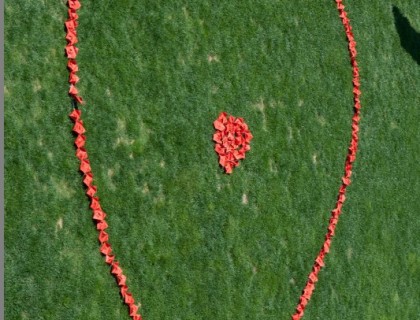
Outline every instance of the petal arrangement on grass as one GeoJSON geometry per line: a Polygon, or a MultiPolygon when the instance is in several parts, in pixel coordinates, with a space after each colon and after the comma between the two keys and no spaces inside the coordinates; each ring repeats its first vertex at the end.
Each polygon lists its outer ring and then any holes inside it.
{"type": "MultiPolygon", "coordinates": [[[[121,296],[124,302],[128,306],[129,316],[134,320],[142,320],[142,316],[139,312],[139,304],[136,303],[132,293],[129,290],[124,273],[118,260],[117,261],[113,252],[108,233],[106,231],[108,224],[105,219],[107,215],[101,208],[100,201],[97,195],[97,187],[93,184],[94,180],[92,170],[85,145],[86,139],[85,132],[86,132],[81,115],[81,110],[78,108],[74,108],[69,117],[74,121],[73,131],[77,136],[75,140],[76,150],[76,156],[80,162],[79,170],[83,173],[83,182],[86,187],[86,194],[90,200],[90,207],[93,213],[93,219],[96,223],[96,227],[99,233],[98,238],[100,245],[100,251],[105,257],[105,261],[111,268],[111,273],[114,277],[118,285],[121,296]]],[[[68,60],[67,65],[70,73],[69,78],[70,87],[69,92],[70,96],[74,99],[76,105],[84,103],[76,86],[79,81],[79,77],[75,74],[79,70],[78,65],[75,59],[79,50],[74,45],[77,41],[77,35],[78,17],[77,10],[82,6],[78,0],[68,0],[68,19],[65,23],[67,31],[66,37],[67,45],[65,49],[68,60]]]]}
{"type": "MultiPolygon", "coordinates": [[[[84,123],[81,118],[81,111],[77,105],[84,103],[76,86],[79,81],[76,57],[79,49],[75,45],[78,41],[77,36],[78,16],[77,11],[81,6],[79,0],[68,0],[68,19],[65,23],[67,32],[66,36],[67,44],[65,48],[66,55],[68,59],[67,64],[70,73],[69,78],[70,87],[69,92],[74,101],[74,108],[70,115],[74,123],[73,128],[75,135],[76,155],[80,162],[79,170],[83,173],[83,182],[86,187],[86,194],[90,201],[90,205],[99,235],[100,251],[105,257],[105,261],[111,268],[111,273],[116,280],[123,301],[128,306],[129,316],[134,320],[143,320],[139,310],[140,304],[136,304],[133,295],[129,290],[126,277],[119,262],[115,256],[107,233],[108,225],[105,219],[107,215],[102,209],[97,193],[97,188],[94,184],[94,178],[87,151],[85,147],[86,140],[84,123]]],[[[347,188],[351,184],[352,167],[355,160],[358,147],[359,135],[359,125],[361,105],[360,100],[360,85],[359,68],[356,59],[357,54],[355,41],[349,19],[343,5],[343,0],[335,0],[347,37],[353,74],[353,94],[354,106],[353,110],[351,139],[345,163],[344,173],[335,206],[331,214],[325,239],[319,252],[316,257],[304,288],[299,299],[295,312],[292,316],[292,320],[299,320],[303,317],[305,309],[315,289],[319,273],[325,264],[325,258],[329,251],[338,221],[341,214],[347,188]]],[[[229,116],[223,111],[214,123],[216,131],[212,139],[216,142],[215,149],[219,156],[219,162],[228,174],[239,164],[239,160],[244,159],[246,151],[250,151],[250,142],[253,137],[243,119],[229,116]]]]}
{"type": "Polygon", "coordinates": [[[335,206],[331,213],[327,231],[324,242],[313,264],[311,272],[308,276],[307,281],[298,302],[295,312],[292,316],[292,320],[298,320],[302,319],[306,307],[312,295],[318,280],[318,275],[324,265],[325,256],[328,254],[338,221],[341,214],[347,188],[351,184],[352,167],[355,160],[358,147],[359,135],[359,127],[361,104],[360,99],[361,98],[359,68],[356,59],[357,54],[356,43],[345,7],[342,0],[335,0],[340,17],[345,30],[348,43],[348,48],[350,56],[350,60],[353,72],[353,100],[354,104],[351,130],[351,139],[345,163],[344,173],[335,206]]]}
{"type": "Polygon", "coordinates": [[[219,164],[224,168],[226,173],[230,174],[237,165],[238,167],[240,160],[245,158],[245,153],[250,150],[250,142],[253,137],[248,127],[243,118],[237,117],[229,116],[223,111],[213,123],[216,130],[213,136],[213,140],[215,143],[215,150],[219,157],[219,164]]]}

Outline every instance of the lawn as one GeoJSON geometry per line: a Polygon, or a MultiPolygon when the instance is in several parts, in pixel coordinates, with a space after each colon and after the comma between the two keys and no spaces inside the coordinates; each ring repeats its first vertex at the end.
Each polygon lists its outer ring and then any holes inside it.
{"type": "MultiPolygon", "coordinates": [[[[352,76],[344,30],[333,0],[309,1],[196,1],[84,0],[79,13],[79,90],[87,104],[82,107],[86,130],[87,147],[101,203],[108,217],[110,239],[135,298],[141,302],[144,320],[249,319],[290,319],[322,242],[337,195],[350,136],[352,108],[352,76]],[[246,120],[254,137],[246,158],[231,176],[223,173],[214,150],[212,123],[222,110],[246,120]]],[[[73,143],[72,123],[68,116],[73,108],[68,94],[64,22],[68,16],[65,1],[8,0],[5,4],[5,310],[6,319],[130,319],[101,254],[73,143]]],[[[349,0],[345,4],[355,32],[363,94],[359,154],[353,169],[353,177],[331,250],[304,319],[370,319],[381,320],[420,319],[420,232],[418,193],[420,189],[420,60],[420,11],[416,0],[349,0]]]]}

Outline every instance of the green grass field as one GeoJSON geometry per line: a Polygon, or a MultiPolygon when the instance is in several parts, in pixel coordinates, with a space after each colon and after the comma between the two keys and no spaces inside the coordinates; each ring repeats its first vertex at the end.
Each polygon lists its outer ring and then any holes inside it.
{"type": "MultiPolygon", "coordinates": [[[[87,147],[104,211],[108,214],[110,239],[135,298],[141,301],[144,320],[248,319],[268,320],[290,318],[322,241],[339,187],[351,131],[352,99],[351,70],[344,31],[333,0],[309,1],[196,1],[84,0],[80,12],[79,41],[80,93],[88,103],[82,108],[87,134],[87,147]],[[223,174],[212,144],[213,122],[221,111],[245,118],[253,134],[252,149],[231,176],[223,174]]],[[[130,319],[99,249],[96,231],[78,169],[69,114],[72,109],[68,91],[63,22],[67,17],[66,1],[7,0],[5,6],[5,275],[5,319],[130,319]]],[[[418,197],[420,174],[420,67],[419,54],[420,10],[417,0],[347,0],[347,8],[357,42],[363,94],[360,145],[353,178],[331,250],[304,319],[368,319],[381,320],[420,319],[420,230],[418,197]],[[396,18],[394,5],[411,25],[396,18]]]]}

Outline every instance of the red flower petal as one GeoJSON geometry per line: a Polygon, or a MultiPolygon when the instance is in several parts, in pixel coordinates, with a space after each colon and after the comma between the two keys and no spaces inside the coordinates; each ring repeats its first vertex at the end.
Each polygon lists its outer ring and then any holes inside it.
{"type": "Polygon", "coordinates": [[[220,155],[221,155],[225,154],[226,150],[225,152],[225,148],[223,148],[220,144],[216,144],[215,149],[216,152],[220,155]]]}
{"type": "Polygon", "coordinates": [[[99,221],[96,226],[97,228],[97,230],[104,230],[108,228],[108,225],[106,221],[104,220],[100,221],[99,221]]]}
{"type": "Polygon", "coordinates": [[[222,155],[219,157],[219,164],[224,167],[226,166],[226,156],[222,155]]]}
{"type": "Polygon", "coordinates": [[[73,131],[80,135],[84,133],[86,131],[83,125],[83,124],[82,120],[78,120],[80,121],[76,121],[73,127],[73,131]]]}
{"type": "Polygon", "coordinates": [[[70,44],[68,44],[65,48],[67,57],[70,59],[75,59],[77,55],[78,51],[78,48],[70,44]]]}
{"type": "Polygon", "coordinates": [[[86,173],[84,177],[83,183],[88,187],[90,186],[93,180],[93,175],[90,171],[89,173],[86,173]]]}
{"type": "Polygon", "coordinates": [[[220,131],[224,131],[225,129],[225,127],[221,121],[217,120],[215,122],[214,120],[214,124],[213,122],[215,128],[220,131]]]}
{"type": "Polygon", "coordinates": [[[68,10],[68,15],[69,19],[73,20],[77,20],[79,18],[77,13],[75,13],[77,12],[71,9],[68,10]]]}
{"type": "Polygon", "coordinates": [[[216,132],[213,136],[213,141],[214,141],[220,144],[222,141],[222,133],[220,132],[216,132]]]}
{"type": "Polygon", "coordinates": [[[87,159],[88,157],[86,149],[83,147],[76,149],[76,157],[80,160],[87,159]]]}
{"type": "Polygon", "coordinates": [[[100,248],[100,252],[104,254],[105,255],[110,255],[112,251],[111,247],[109,243],[105,242],[104,244],[103,242],[100,248]]]}
{"type": "Polygon", "coordinates": [[[77,22],[76,21],[72,19],[68,19],[65,23],[66,29],[69,30],[73,31],[75,30],[77,26],[77,22]]]}
{"type": "Polygon", "coordinates": [[[113,255],[106,255],[105,259],[106,263],[110,265],[114,262],[115,256],[113,255]]]}
{"type": "Polygon", "coordinates": [[[69,116],[72,120],[76,121],[77,119],[78,121],[81,115],[81,111],[76,109],[74,109],[69,116]]]}
{"type": "Polygon", "coordinates": [[[82,98],[83,97],[77,96],[79,95],[74,95],[73,98],[78,102],[76,103],[83,104],[84,104],[84,102],[82,98]]]}
{"type": "Polygon", "coordinates": [[[70,85],[69,94],[73,95],[77,95],[78,93],[78,89],[72,84],[70,85]]]}
{"type": "Polygon", "coordinates": [[[69,0],[68,3],[69,8],[73,9],[74,10],[78,10],[81,6],[80,2],[77,0],[69,0]]]}
{"type": "Polygon", "coordinates": [[[218,120],[220,121],[224,124],[228,123],[227,122],[227,116],[226,112],[223,112],[219,115],[218,120]]]}
{"type": "Polygon", "coordinates": [[[106,219],[106,214],[100,209],[98,210],[94,209],[93,219],[97,220],[98,221],[104,221],[105,217],[106,219]]]}
{"type": "Polygon", "coordinates": [[[69,71],[76,72],[78,71],[78,66],[76,60],[70,59],[69,58],[67,65],[67,67],[71,70],[69,71]]]}
{"type": "Polygon", "coordinates": [[[97,191],[97,187],[95,186],[89,186],[89,187],[86,192],[86,193],[89,197],[93,197],[96,193],[97,191]]]}
{"type": "Polygon", "coordinates": [[[74,84],[75,84],[79,81],[79,77],[73,72],[70,72],[69,79],[69,83],[74,84]]]}
{"type": "Polygon", "coordinates": [[[77,43],[78,41],[77,37],[75,33],[71,31],[69,31],[66,36],[66,40],[68,40],[69,44],[73,45],[77,43]]]}

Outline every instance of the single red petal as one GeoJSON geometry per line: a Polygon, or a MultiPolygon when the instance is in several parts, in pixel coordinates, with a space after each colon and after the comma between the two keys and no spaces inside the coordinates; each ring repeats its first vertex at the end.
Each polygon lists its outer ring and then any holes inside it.
{"type": "Polygon", "coordinates": [[[221,132],[218,132],[214,133],[213,137],[213,141],[218,142],[216,143],[221,143],[222,141],[222,134],[221,132]]]}
{"type": "Polygon", "coordinates": [[[228,161],[230,162],[234,160],[233,152],[228,152],[226,155],[227,162],[228,161]]]}
{"type": "Polygon", "coordinates": [[[327,239],[324,244],[323,247],[323,251],[326,253],[328,253],[330,249],[330,245],[331,241],[330,239],[327,239]]]}
{"type": "Polygon", "coordinates": [[[67,57],[70,59],[75,59],[77,55],[78,51],[78,48],[70,44],[68,44],[65,48],[67,57]]]}
{"type": "Polygon", "coordinates": [[[100,248],[100,252],[105,255],[110,255],[112,251],[110,244],[106,242],[105,242],[101,244],[100,248]]]}
{"type": "Polygon", "coordinates": [[[239,164],[240,164],[238,160],[235,159],[231,161],[232,166],[235,167],[239,166],[239,164]]]}
{"type": "Polygon", "coordinates": [[[75,120],[79,120],[79,119],[81,115],[81,110],[75,109],[74,109],[69,116],[71,119],[75,121],[75,120]]]}
{"type": "Polygon", "coordinates": [[[69,78],[69,82],[72,84],[77,84],[75,83],[79,82],[79,78],[74,72],[70,72],[69,78]]]}
{"type": "Polygon", "coordinates": [[[77,95],[78,93],[78,89],[72,84],[70,85],[69,94],[73,95],[77,95]]]}
{"type": "Polygon", "coordinates": [[[305,296],[301,296],[300,299],[300,304],[304,307],[307,305],[308,301],[308,300],[305,296]]]}
{"type": "Polygon", "coordinates": [[[118,275],[117,278],[117,282],[119,286],[125,285],[126,283],[126,276],[122,274],[120,275],[118,275]]]}
{"type": "Polygon", "coordinates": [[[305,286],[304,292],[304,296],[308,298],[311,296],[314,289],[314,286],[307,286],[306,288],[305,286]]]}
{"type": "Polygon", "coordinates": [[[225,166],[227,162],[226,162],[227,160],[225,155],[221,155],[219,158],[219,164],[224,167],[225,166]]]}
{"type": "Polygon", "coordinates": [[[321,269],[321,267],[316,263],[314,263],[312,267],[312,271],[316,274],[318,274],[321,269]]]}
{"type": "Polygon", "coordinates": [[[99,198],[97,197],[93,197],[91,200],[90,208],[94,210],[101,210],[101,207],[99,202],[99,198]]]}
{"type": "Polygon", "coordinates": [[[221,121],[217,120],[215,120],[213,124],[214,124],[215,129],[219,130],[220,131],[224,131],[225,129],[225,127],[221,121]]]}
{"type": "Polygon", "coordinates": [[[125,297],[125,295],[126,295],[128,291],[128,287],[125,285],[124,285],[120,287],[120,292],[123,297],[125,297]]]}
{"type": "Polygon", "coordinates": [[[231,174],[233,169],[231,164],[229,163],[225,165],[225,170],[227,174],[231,174]]]}
{"type": "Polygon", "coordinates": [[[226,130],[229,132],[234,132],[235,127],[233,123],[229,123],[229,121],[226,125],[226,130]]]}
{"type": "Polygon", "coordinates": [[[93,180],[93,175],[90,171],[89,173],[86,173],[84,177],[83,183],[87,186],[89,187],[91,184],[93,180]]]}
{"type": "Polygon", "coordinates": [[[238,117],[237,119],[236,117],[235,124],[241,125],[238,127],[241,127],[244,122],[244,119],[242,117],[238,117]]]}
{"type": "Polygon", "coordinates": [[[227,143],[223,145],[225,149],[225,153],[228,154],[232,153],[235,149],[231,143],[227,143]]]}
{"type": "Polygon", "coordinates": [[[319,280],[318,279],[317,275],[313,272],[311,272],[309,276],[309,280],[313,283],[315,283],[319,280]]]}
{"type": "Polygon", "coordinates": [[[69,31],[66,36],[66,40],[68,41],[70,45],[73,45],[77,43],[78,41],[78,39],[75,33],[69,31]]]}
{"type": "Polygon", "coordinates": [[[245,158],[245,154],[239,150],[236,150],[233,152],[234,158],[238,160],[243,159],[245,158]]]}
{"type": "Polygon", "coordinates": [[[342,179],[344,185],[348,186],[351,182],[350,178],[344,177],[342,179]]]}
{"type": "Polygon", "coordinates": [[[228,139],[227,135],[223,135],[222,138],[222,145],[225,147],[229,146],[230,143],[228,139]]]}
{"type": "Polygon", "coordinates": [[[69,0],[68,3],[69,8],[73,9],[74,10],[78,10],[81,6],[80,2],[77,0],[69,0]]]}
{"type": "Polygon", "coordinates": [[[114,262],[115,256],[111,255],[106,255],[105,260],[108,265],[110,265],[114,262]]]}
{"type": "Polygon", "coordinates": [[[253,135],[248,131],[244,133],[245,140],[248,144],[252,139],[253,137],[253,135]]]}
{"type": "Polygon", "coordinates": [[[239,147],[241,145],[245,143],[245,142],[242,136],[238,135],[240,136],[236,136],[234,142],[235,146],[239,147]]]}
{"type": "Polygon", "coordinates": [[[85,145],[86,137],[84,136],[85,135],[79,134],[75,140],[75,144],[77,148],[83,147],[85,145]]]}
{"type": "Polygon", "coordinates": [[[75,95],[74,94],[73,99],[75,99],[77,103],[82,104],[84,104],[84,102],[81,96],[77,95],[75,95]]]}
{"type": "Polygon", "coordinates": [[[76,157],[80,160],[87,159],[88,157],[86,149],[83,147],[76,149],[76,157]]]}
{"type": "Polygon", "coordinates": [[[122,270],[119,266],[119,262],[117,261],[115,261],[112,265],[111,272],[112,274],[117,275],[122,274],[122,270]]]}
{"type": "Polygon", "coordinates": [[[86,131],[83,125],[83,121],[81,120],[76,120],[72,130],[73,131],[80,135],[84,133],[85,131],[86,133],[86,131]]]}
{"type": "Polygon", "coordinates": [[[69,19],[73,20],[77,20],[79,18],[77,12],[71,9],[68,9],[68,15],[69,19]]]}
{"type": "Polygon", "coordinates": [[[89,197],[93,197],[96,193],[97,191],[97,187],[95,186],[91,186],[87,189],[86,193],[89,197]]]}
{"type": "Polygon", "coordinates": [[[220,155],[221,155],[225,154],[225,148],[223,148],[220,144],[216,144],[215,147],[215,151],[220,155]]]}
{"type": "Polygon", "coordinates": [[[96,226],[97,230],[104,230],[108,228],[108,225],[106,221],[104,220],[100,221],[99,221],[96,226]]]}
{"type": "Polygon", "coordinates": [[[85,131],[86,133],[86,131],[83,125],[83,121],[81,120],[77,121],[76,121],[74,125],[72,130],[80,135],[84,133],[85,131]]]}
{"type": "Polygon", "coordinates": [[[107,233],[105,232],[107,231],[102,231],[104,230],[100,231],[99,235],[98,239],[99,238],[100,243],[104,243],[107,242],[109,237],[107,233]]]}
{"type": "Polygon", "coordinates": [[[296,308],[296,312],[301,316],[297,319],[301,319],[299,318],[303,317],[304,311],[304,307],[303,309],[302,305],[299,304],[296,308]]]}
{"type": "Polygon", "coordinates": [[[133,304],[134,302],[134,298],[133,298],[131,293],[127,292],[125,297],[124,299],[126,304],[133,304]]]}
{"type": "Polygon", "coordinates": [[[227,122],[227,116],[226,112],[223,112],[219,115],[218,120],[224,124],[228,123],[227,122]]]}
{"type": "Polygon", "coordinates": [[[71,70],[69,71],[76,72],[78,71],[78,66],[76,60],[70,59],[69,58],[67,65],[67,67],[71,70]]]}
{"type": "Polygon", "coordinates": [[[76,28],[76,21],[72,19],[67,19],[65,23],[66,29],[70,31],[74,31],[76,28]]]}
{"type": "Polygon", "coordinates": [[[102,221],[106,218],[106,214],[100,209],[94,209],[93,219],[98,221],[102,221]]]}
{"type": "Polygon", "coordinates": [[[131,313],[129,313],[131,317],[135,316],[137,313],[138,309],[139,309],[137,305],[133,304],[131,304],[129,308],[130,312],[131,313]]]}

